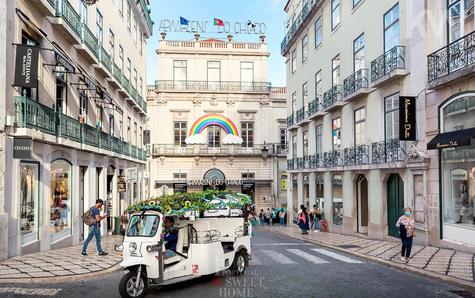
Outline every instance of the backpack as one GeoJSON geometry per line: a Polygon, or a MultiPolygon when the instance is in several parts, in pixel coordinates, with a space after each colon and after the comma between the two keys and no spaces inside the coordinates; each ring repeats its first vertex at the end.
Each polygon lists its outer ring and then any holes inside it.
{"type": "Polygon", "coordinates": [[[81,218],[83,220],[84,224],[89,225],[93,225],[97,223],[96,219],[92,216],[92,208],[94,207],[92,207],[87,211],[85,212],[81,218]]]}

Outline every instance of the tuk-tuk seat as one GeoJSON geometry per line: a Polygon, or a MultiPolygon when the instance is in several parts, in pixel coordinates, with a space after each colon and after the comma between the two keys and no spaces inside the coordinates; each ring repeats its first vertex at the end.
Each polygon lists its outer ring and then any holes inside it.
{"type": "MultiPolygon", "coordinates": [[[[176,252],[183,254],[183,248],[185,240],[185,237],[187,237],[187,232],[188,232],[186,228],[180,228],[182,229],[178,229],[178,236],[176,248],[176,252]]],[[[173,257],[165,259],[164,262],[165,265],[179,262],[182,258],[179,254],[175,254],[173,257]]]]}

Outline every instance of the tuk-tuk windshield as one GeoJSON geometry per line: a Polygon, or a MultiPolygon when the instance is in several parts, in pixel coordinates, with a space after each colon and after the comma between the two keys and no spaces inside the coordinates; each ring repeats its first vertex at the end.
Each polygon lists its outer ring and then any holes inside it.
{"type": "Polygon", "coordinates": [[[129,227],[127,234],[128,237],[154,237],[157,232],[159,225],[160,221],[160,217],[157,215],[134,215],[131,219],[129,227]]]}

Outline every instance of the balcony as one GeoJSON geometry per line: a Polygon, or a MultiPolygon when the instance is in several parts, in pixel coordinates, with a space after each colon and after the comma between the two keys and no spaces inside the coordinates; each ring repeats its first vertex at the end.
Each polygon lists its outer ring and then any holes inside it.
{"type": "Polygon", "coordinates": [[[330,89],[326,92],[324,94],[322,106],[325,111],[329,111],[335,108],[341,107],[342,106],[346,104],[342,101],[343,95],[343,89],[341,85],[335,85],[330,89]]]}
{"type": "Polygon", "coordinates": [[[156,92],[161,92],[166,91],[173,92],[177,91],[178,92],[186,91],[193,92],[226,92],[249,93],[270,93],[271,89],[271,83],[267,82],[251,82],[229,81],[189,81],[157,80],[155,83],[155,88],[156,92]]]}
{"type": "Polygon", "coordinates": [[[38,102],[22,96],[14,97],[15,109],[15,123],[18,128],[28,128],[38,130],[58,138],[54,143],[58,144],[62,144],[62,139],[66,139],[97,148],[106,150],[144,161],[146,160],[145,150],[136,147],[135,158],[128,151],[124,150],[124,146],[130,145],[118,139],[97,128],[81,123],[76,119],[55,111],[53,109],[38,102]]]}
{"type": "MultiPolygon", "coordinates": [[[[142,8],[142,9],[144,12],[145,17],[144,19],[148,29],[150,33],[150,35],[152,35],[154,22],[153,21],[150,16],[151,12],[148,7],[145,1],[146,0],[139,0],[138,3],[142,8]]],[[[141,19],[140,17],[139,19],[141,19]]]]}
{"type": "Polygon", "coordinates": [[[297,109],[296,116],[296,122],[297,124],[301,122],[305,119],[306,114],[305,113],[305,108],[303,107],[298,110],[297,109]]]}
{"type": "Polygon", "coordinates": [[[288,170],[292,170],[296,169],[296,162],[295,158],[291,158],[293,159],[287,159],[287,168],[288,170]]]}
{"type": "Polygon", "coordinates": [[[335,151],[325,152],[323,156],[323,163],[324,167],[340,167],[344,165],[343,152],[340,150],[333,150],[335,151]]]}
{"type": "Polygon", "coordinates": [[[295,19],[291,25],[289,30],[281,43],[281,54],[284,56],[292,44],[299,35],[299,34],[303,29],[317,10],[319,6],[319,4],[323,4],[324,1],[320,0],[309,0],[304,2],[304,4],[300,13],[295,19]]]}
{"type": "Polygon", "coordinates": [[[405,148],[405,143],[396,139],[393,139],[384,141],[372,143],[371,147],[372,155],[372,164],[387,163],[392,163],[404,161],[406,155],[405,148]]]}
{"type": "Polygon", "coordinates": [[[295,122],[294,117],[295,119],[294,114],[291,114],[291,115],[287,117],[287,129],[290,129],[293,125],[294,127],[295,122]]]}
{"type": "Polygon", "coordinates": [[[55,7],[56,5],[55,0],[30,0],[30,4],[36,7],[42,14],[46,16],[51,17],[55,15],[55,7]]]}
{"type": "Polygon", "coordinates": [[[111,77],[112,79],[112,60],[109,54],[104,48],[102,45],[98,45],[99,53],[98,59],[98,63],[93,65],[97,70],[101,71],[103,75],[107,77],[108,81],[111,77]]]}
{"type": "Polygon", "coordinates": [[[298,170],[305,169],[305,161],[303,157],[297,157],[296,160],[296,166],[298,170]]]}
{"type": "Polygon", "coordinates": [[[91,31],[86,24],[81,24],[81,43],[80,45],[76,45],[75,47],[79,52],[83,53],[85,57],[89,59],[92,62],[97,62],[99,58],[99,46],[98,41],[94,34],[91,31]]]}
{"type": "Polygon", "coordinates": [[[399,78],[408,74],[409,73],[406,69],[406,52],[404,46],[396,46],[391,49],[382,55],[371,62],[371,87],[377,87],[389,82],[394,79],[399,78]]]}
{"type": "Polygon", "coordinates": [[[267,156],[287,155],[286,146],[281,144],[264,144],[258,145],[256,144],[252,147],[244,147],[237,145],[222,145],[222,147],[209,147],[205,145],[190,145],[182,146],[171,144],[152,144],[150,148],[152,156],[259,156],[263,157],[263,150],[267,150],[267,156]]]}
{"type": "Polygon", "coordinates": [[[458,79],[473,76],[475,72],[475,31],[466,35],[444,47],[428,55],[428,88],[432,89],[436,89],[452,82],[458,79]]]}
{"type": "Polygon", "coordinates": [[[358,146],[350,148],[345,148],[344,151],[344,165],[346,166],[361,165],[365,165],[369,164],[370,155],[369,150],[370,152],[370,146],[368,145],[358,145],[358,146]]]}
{"type": "Polygon", "coordinates": [[[343,97],[344,95],[343,101],[350,101],[355,99],[361,96],[369,93],[373,90],[369,88],[369,69],[360,69],[345,79],[343,85],[343,97]]]}
{"type": "Polygon", "coordinates": [[[323,154],[317,153],[317,154],[309,156],[309,162],[308,164],[310,169],[321,168],[323,167],[323,154]]]}
{"type": "Polygon", "coordinates": [[[68,0],[57,0],[56,4],[55,17],[49,19],[52,24],[64,29],[63,34],[67,37],[73,42],[80,43],[81,31],[82,25],[81,20],[79,15],[68,0]]]}

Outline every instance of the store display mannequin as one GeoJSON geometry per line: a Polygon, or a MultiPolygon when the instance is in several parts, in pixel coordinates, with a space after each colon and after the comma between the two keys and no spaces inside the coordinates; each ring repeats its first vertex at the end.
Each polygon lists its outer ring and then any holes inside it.
{"type": "Polygon", "coordinates": [[[470,207],[468,198],[468,194],[467,181],[463,181],[459,186],[460,193],[460,197],[462,200],[462,206],[459,213],[459,221],[455,222],[458,223],[462,223],[463,217],[465,214],[467,210],[469,210],[470,207]]]}

